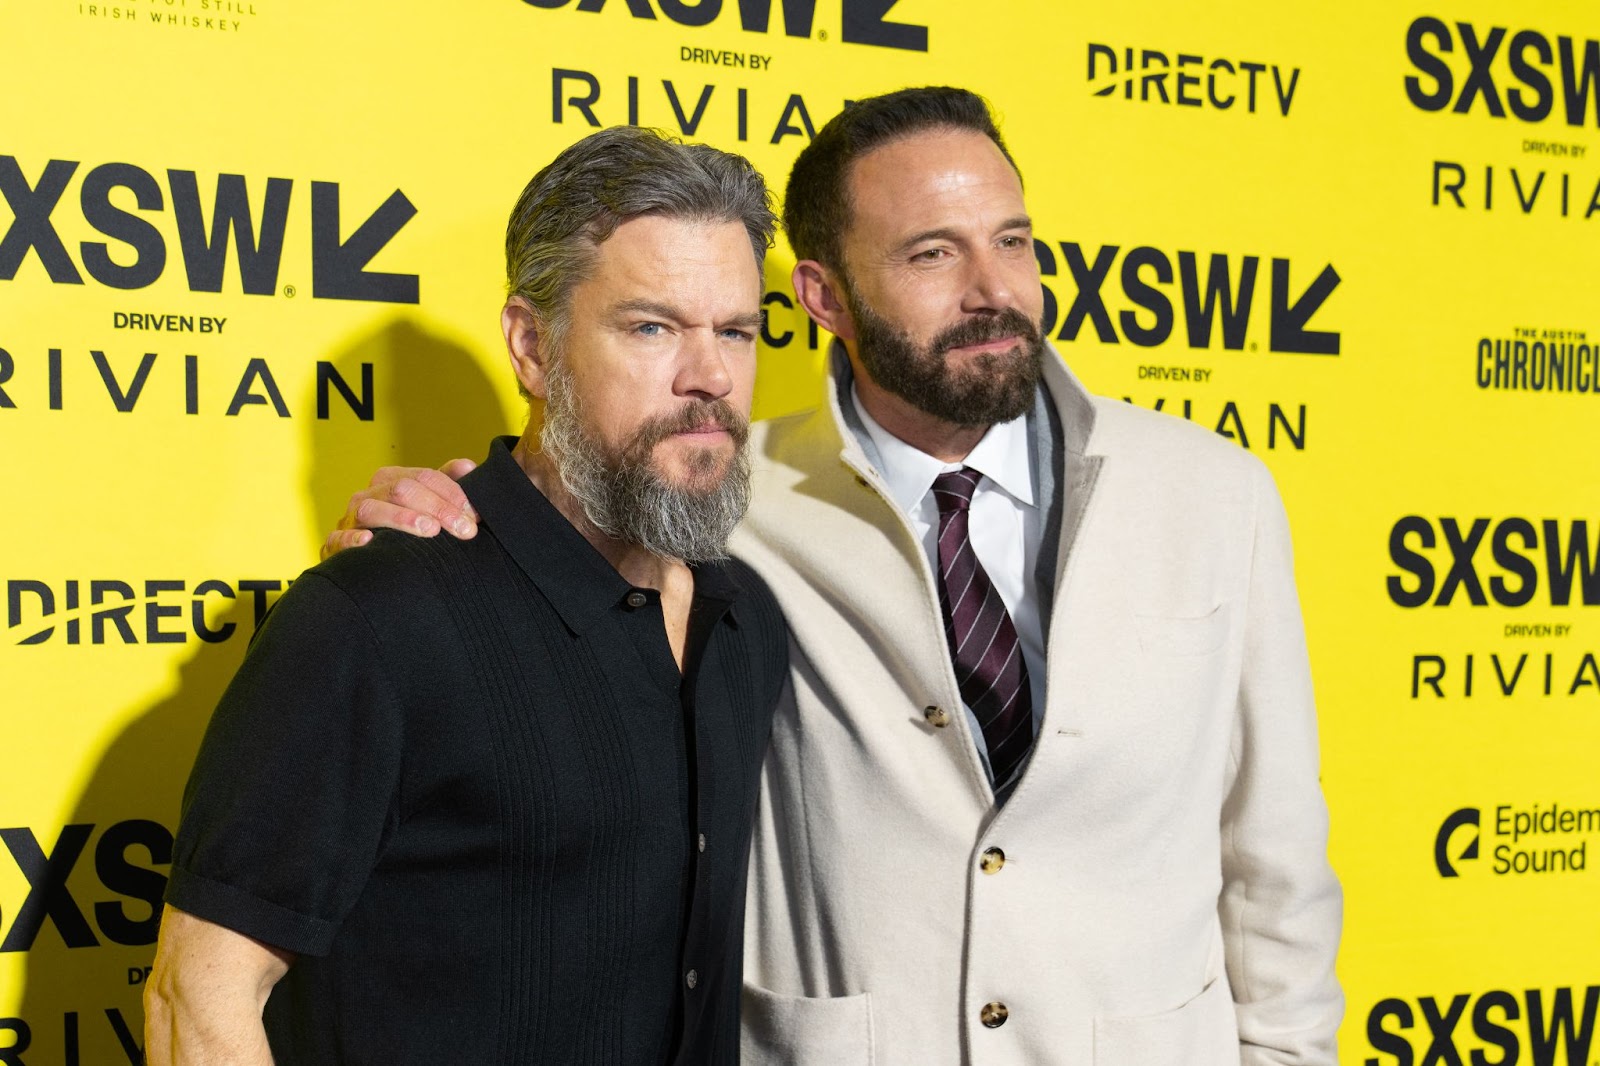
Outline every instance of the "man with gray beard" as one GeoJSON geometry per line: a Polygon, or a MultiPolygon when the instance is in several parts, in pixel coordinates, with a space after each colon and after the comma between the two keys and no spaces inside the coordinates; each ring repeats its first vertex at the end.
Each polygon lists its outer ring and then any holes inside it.
{"type": "MultiPolygon", "coordinates": [[[[752,427],[752,504],[731,549],[768,581],[790,619],[794,685],[775,717],[752,853],[743,1060],[763,1066],[1020,1066],[1089,1062],[1114,1066],[1333,1066],[1343,1002],[1334,968],[1342,898],[1327,856],[1328,813],[1318,783],[1317,726],[1285,512],[1268,470],[1245,451],[1186,421],[1088,394],[1041,335],[1045,299],[1021,175],[984,100],[963,89],[933,86],[856,100],[827,123],[794,162],[783,204],[797,303],[835,339],[819,408],[752,427]]],[[[360,495],[363,524],[471,534],[452,491],[398,493],[393,470],[360,495]]],[[[326,549],[361,544],[369,534],[343,529],[326,549]]]]}
{"type": "Polygon", "coordinates": [[[600,132],[569,148],[530,182],[510,218],[503,334],[521,390],[547,402],[543,427],[494,442],[484,463],[461,482],[482,534],[469,541],[380,534],[370,549],[333,558],[302,576],[274,609],[213,718],[187,789],[154,971],[147,986],[147,1055],[152,1064],[204,1062],[736,1063],[746,865],[761,760],[788,664],[784,621],[764,583],[724,549],[748,502],[747,422],[753,388],[763,259],[775,225],[763,181],[743,158],[627,127],[600,132]]]}

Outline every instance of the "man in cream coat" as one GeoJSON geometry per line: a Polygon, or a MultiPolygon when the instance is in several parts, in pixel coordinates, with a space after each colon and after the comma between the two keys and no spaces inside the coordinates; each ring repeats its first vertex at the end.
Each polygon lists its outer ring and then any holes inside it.
{"type": "MultiPolygon", "coordinates": [[[[1341,919],[1341,894],[1326,858],[1327,817],[1319,786],[1316,724],[1284,511],[1265,467],[1230,443],[1176,418],[1089,396],[1040,336],[1042,293],[1020,178],[982,100],[959,89],[914,89],[857,102],[828,124],[795,164],[784,207],[799,300],[837,339],[821,408],[754,428],[752,508],[730,547],[772,586],[792,626],[793,693],[774,722],[751,861],[743,1019],[745,1061],[763,1066],[950,1066],[1053,1063],[1122,1066],[1332,1065],[1343,1003],[1333,970],[1341,919]],[[971,636],[1001,652],[973,661],[971,636]],[[976,613],[965,590],[984,588],[976,613]]],[[[470,514],[442,480],[382,470],[344,523],[471,531],[470,514]]],[[[330,538],[331,549],[362,542],[350,529],[330,538]]]]}
{"type": "Polygon", "coordinates": [[[1187,422],[1089,395],[1038,338],[1042,295],[1020,180],[981,101],[958,90],[915,90],[860,102],[830,123],[796,163],[784,206],[799,299],[838,340],[823,407],[760,427],[752,507],[731,548],[771,583],[792,626],[794,699],[777,712],[752,860],[744,1012],[746,1061],[791,1064],[1100,1063],[1118,1066],[1331,1063],[1342,1001],[1333,973],[1341,897],[1328,863],[1314,712],[1285,518],[1269,474],[1249,453],[1187,422]],[[972,543],[1011,615],[1031,684],[1033,741],[1022,768],[996,788],[985,728],[964,708],[941,602],[935,475],[963,465],[983,473],[970,507],[972,543]]]}

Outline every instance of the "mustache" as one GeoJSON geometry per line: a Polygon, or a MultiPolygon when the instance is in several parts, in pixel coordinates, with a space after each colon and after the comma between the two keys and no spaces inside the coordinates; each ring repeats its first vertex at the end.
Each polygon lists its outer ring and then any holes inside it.
{"type": "Polygon", "coordinates": [[[942,355],[953,348],[989,342],[1015,336],[1029,346],[1037,346],[1040,341],[1040,332],[1037,324],[1015,308],[1007,308],[996,314],[975,316],[964,320],[942,331],[933,338],[929,348],[935,354],[942,355]]]}
{"type": "Polygon", "coordinates": [[[738,447],[742,448],[746,443],[749,433],[749,420],[733,408],[725,399],[691,401],[672,413],[648,419],[636,432],[626,448],[629,453],[635,455],[646,454],[660,442],[676,434],[714,426],[727,432],[738,447]]]}

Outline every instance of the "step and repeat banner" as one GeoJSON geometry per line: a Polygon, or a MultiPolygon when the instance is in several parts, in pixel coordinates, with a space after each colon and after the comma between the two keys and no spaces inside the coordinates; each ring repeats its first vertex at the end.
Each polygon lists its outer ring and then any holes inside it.
{"type": "MultiPolygon", "coordinates": [[[[977,3],[958,0],[344,0],[0,0],[7,89],[0,101],[0,438],[7,517],[0,535],[0,1062],[38,1066],[137,1062],[147,976],[183,782],[211,708],[267,608],[309,563],[350,495],[378,465],[482,455],[489,436],[520,428],[522,413],[498,334],[504,220],[522,184],[561,147],[601,125],[643,123],[748,154],[779,189],[796,152],[847,100],[908,85],[959,83],[991,98],[1027,182],[1051,336],[1090,389],[1209,427],[1270,464],[1290,508],[1319,701],[1333,857],[1347,892],[1342,1063],[1588,1065],[1600,1057],[1600,38],[1600,8],[1570,2],[1284,5],[1267,0],[977,3]]],[[[782,245],[769,261],[757,416],[813,404],[826,341],[796,307],[782,245]]]]}

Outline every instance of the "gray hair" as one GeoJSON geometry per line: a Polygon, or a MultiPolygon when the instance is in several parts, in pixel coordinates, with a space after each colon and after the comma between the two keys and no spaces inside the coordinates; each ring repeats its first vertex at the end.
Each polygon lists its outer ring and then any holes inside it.
{"type": "Polygon", "coordinates": [[[589,275],[597,248],[624,222],[647,214],[679,219],[743,223],[759,268],[772,241],[776,224],[770,194],[760,174],[746,158],[704,145],[688,144],[654,129],[622,126],[598,131],[569,146],[527,184],[510,216],[506,237],[508,295],[525,299],[543,324],[547,342],[559,351],[567,324],[567,307],[571,289],[589,275]]]}

